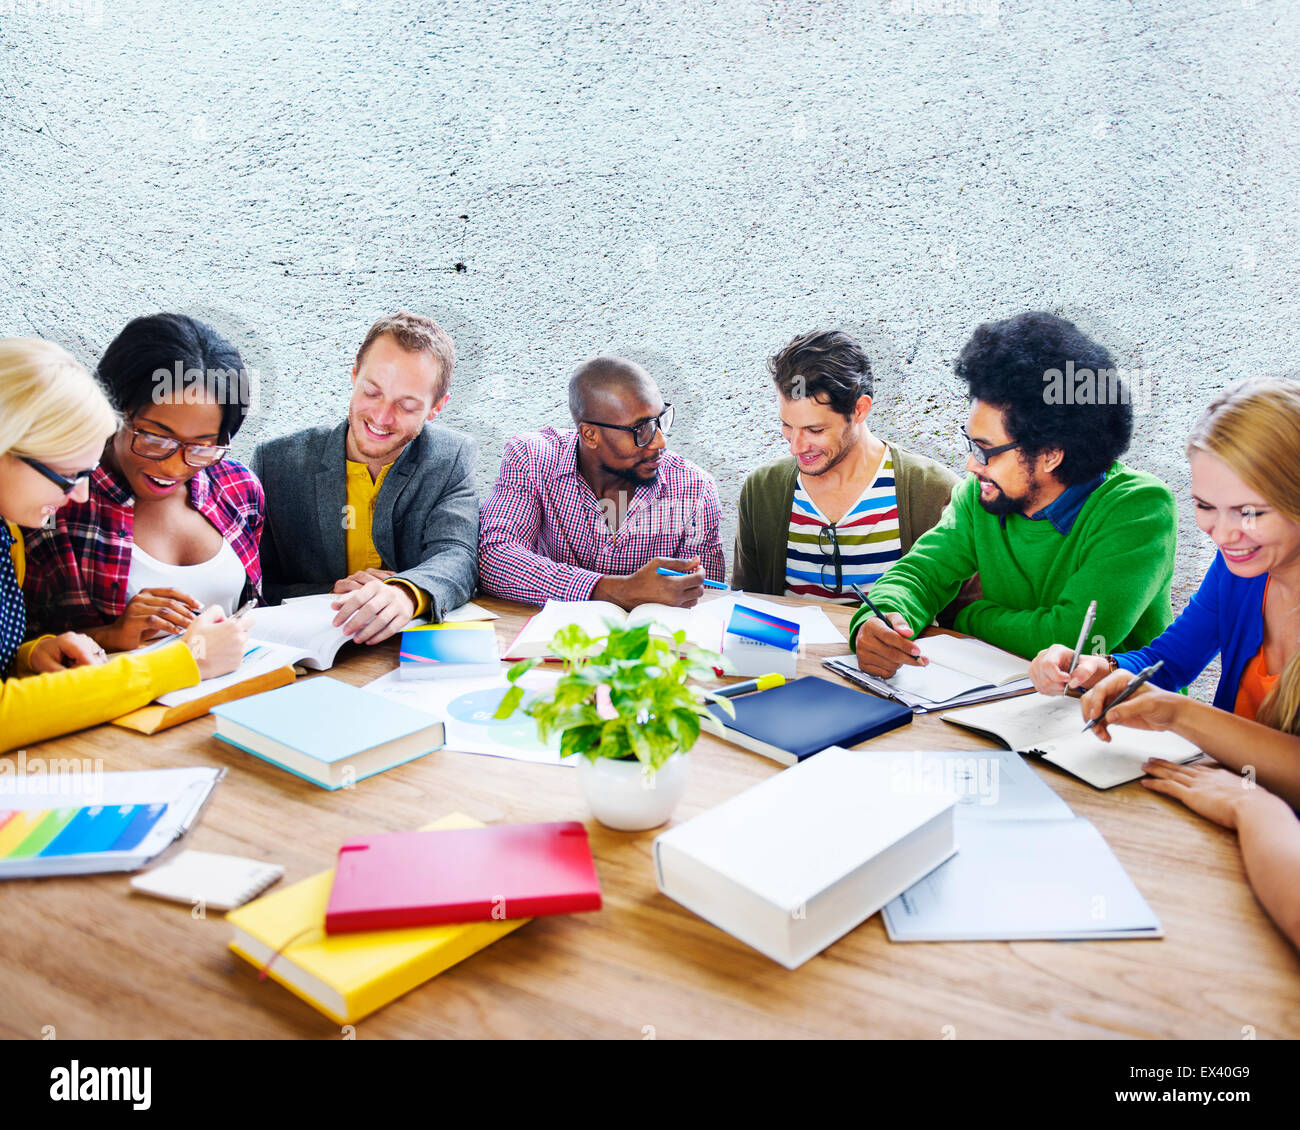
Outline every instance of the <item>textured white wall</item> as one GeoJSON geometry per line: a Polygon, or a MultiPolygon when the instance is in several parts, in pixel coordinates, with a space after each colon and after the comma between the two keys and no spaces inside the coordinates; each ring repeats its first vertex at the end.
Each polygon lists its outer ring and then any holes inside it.
{"type": "Polygon", "coordinates": [[[226,0],[187,5],[129,0],[0,0],[0,332],[53,337],[90,363],[128,317],[165,308],[198,314],[227,332],[264,376],[267,411],[239,437],[238,447],[342,413],[351,354],[371,319],[400,305],[434,314],[455,336],[461,357],[446,421],[480,437],[484,489],[512,431],[566,420],[564,385],[575,362],[598,351],[642,360],[680,409],[674,445],[716,474],[731,532],[743,473],[782,449],[762,363],[793,334],[840,324],[865,336],[878,372],[877,430],[957,467],[961,400],[950,362],[976,322],[1036,307],[1074,315],[1157,385],[1129,460],[1166,478],[1184,501],[1179,588],[1184,597],[1209,560],[1187,506],[1183,436],[1210,393],[1238,378],[1297,365],[1299,105],[1293,69],[1300,40],[1300,6],[1283,0],[1077,0],[935,0],[449,4],[372,0],[308,0],[292,5],[226,0]]]}

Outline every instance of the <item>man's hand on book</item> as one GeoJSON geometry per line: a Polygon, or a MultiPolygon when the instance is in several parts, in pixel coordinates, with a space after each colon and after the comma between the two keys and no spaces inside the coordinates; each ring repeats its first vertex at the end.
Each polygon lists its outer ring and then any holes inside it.
{"type": "Polygon", "coordinates": [[[344,632],[358,644],[374,644],[382,642],[403,629],[415,615],[415,606],[409,591],[402,584],[389,584],[375,576],[366,583],[333,601],[331,606],[338,612],[333,621],[335,627],[343,626],[344,632]]]}

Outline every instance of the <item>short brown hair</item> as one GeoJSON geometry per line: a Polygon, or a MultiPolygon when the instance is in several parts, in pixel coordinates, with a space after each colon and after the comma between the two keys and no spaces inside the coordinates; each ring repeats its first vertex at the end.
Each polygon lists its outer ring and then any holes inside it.
{"type": "Polygon", "coordinates": [[[429,353],[439,361],[439,382],[434,399],[439,401],[449,390],[455,362],[454,345],[449,335],[430,318],[407,311],[399,311],[380,318],[370,327],[356,356],[355,367],[359,368],[367,349],[381,335],[390,334],[405,351],[429,353]]]}

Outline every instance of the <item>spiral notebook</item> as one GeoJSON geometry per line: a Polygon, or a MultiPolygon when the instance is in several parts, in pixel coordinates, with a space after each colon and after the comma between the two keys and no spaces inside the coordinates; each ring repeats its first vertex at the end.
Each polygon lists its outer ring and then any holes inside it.
{"type": "Polygon", "coordinates": [[[284,866],[223,854],[187,850],[159,866],[132,878],[131,885],[135,891],[162,899],[224,911],[232,910],[257,897],[279,881],[285,871],[284,866]]]}

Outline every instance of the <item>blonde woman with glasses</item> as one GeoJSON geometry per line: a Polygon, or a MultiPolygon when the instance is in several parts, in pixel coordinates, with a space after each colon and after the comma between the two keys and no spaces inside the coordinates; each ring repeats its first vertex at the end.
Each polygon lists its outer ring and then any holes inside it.
{"type": "Polygon", "coordinates": [[[99,386],[73,357],[56,345],[33,339],[1,339],[0,344],[0,753],[102,722],[136,709],[162,694],[235,669],[241,661],[247,633],[241,622],[223,619],[219,609],[204,610],[178,640],[141,655],[127,655],[108,661],[100,645],[85,635],[69,632],[24,642],[28,621],[21,590],[27,565],[19,527],[41,528],[70,500],[85,502],[89,479],[119,421],[99,386]]]}

